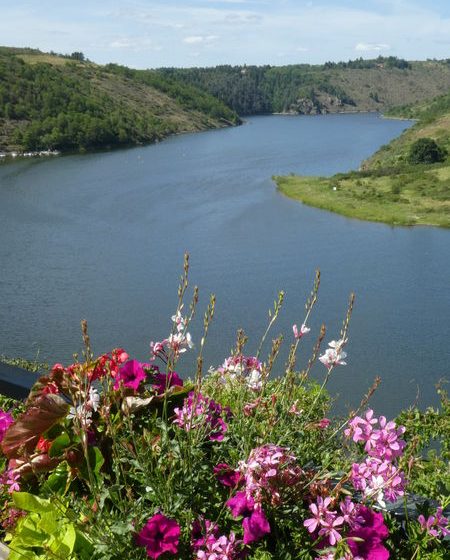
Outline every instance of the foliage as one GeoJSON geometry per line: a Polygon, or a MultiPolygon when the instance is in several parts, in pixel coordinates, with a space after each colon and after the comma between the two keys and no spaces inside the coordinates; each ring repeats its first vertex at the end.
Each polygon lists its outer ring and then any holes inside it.
{"type": "MultiPolygon", "coordinates": [[[[32,151],[46,149],[76,150],[107,146],[151,142],[183,129],[190,121],[200,127],[217,126],[222,123],[232,124],[239,122],[237,116],[221,102],[209,95],[192,87],[185,88],[156,72],[142,73],[126,69],[122,72],[113,65],[102,68],[82,61],[83,53],[72,53],[64,65],[56,65],[49,62],[27,63],[21,58],[9,52],[5,54],[0,53],[0,133],[2,120],[12,126],[13,134],[7,133],[7,143],[32,151]],[[132,101],[138,97],[140,103],[132,101]],[[177,112],[182,116],[176,119],[177,112]]],[[[61,60],[56,55],[49,56],[49,60],[61,60]]]]}
{"type": "MultiPolygon", "coordinates": [[[[353,295],[338,338],[322,348],[326,330],[322,326],[305,371],[295,371],[297,351],[310,335],[308,321],[317,299],[320,277],[318,272],[300,325],[294,325],[287,362],[282,376],[271,378],[283,339],[275,338],[265,361],[259,357],[283,304],[283,292],[274,303],[262,341],[253,357],[244,353],[248,338],[239,330],[234,351],[220,366],[203,373],[203,349],[215,308],[213,295],[204,316],[204,331],[199,344],[197,366],[191,380],[183,382],[176,372],[183,354],[194,346],[188,330],[199,298],[196,288],[186,316],[182,304],[187,288],[188,261],[187,257],[170,334],[162,341],[152,343],[149,363],[139,363],[120,348],[94,359],[85,322],[81,327],[85,344],[84,360],[67,366],[56,364],[35,384],[22,411],[2,412],[0,418],[4,471],[2,475],[2,528],[13,560],[55,558],[105,560],[157,558],[191,558],[215,560],[254,559],[379,559],[444,558],[448,522],[444,512],[449,500],[438,494],[442,486],[437,472],[427,491],[441,502],[418,502],[418,511],[409,512],[407,520],[399,521],[397,499],[408,504],[407,478],[414,478],[420,463],[416,453],[429,443],[429,438],[442,438],[442,461],[448,454],[448,401],[443,392],[442,411],[406,411],[402,417],[406,427],[369,411],[360,416],[379,380],[348,419],[327,419],[331,403],[325,387],[336,368],[344,366],[353,295]],[[310,370],[317,359],[325,369],[321,385],[310,380],[310,370]]],[[[419,475],[408,483],[415,491],[424,488],[419,475]]]]}
{"type": "Polygon", "coordinates": [[[436,141],[431,138],[420,138],[411,145],[408,157],[408,161],[413,164],[421,164],[423,163],[428,164],[441,162],[445,160],[448,153],[446,149],[438,145],[436,141]]]}

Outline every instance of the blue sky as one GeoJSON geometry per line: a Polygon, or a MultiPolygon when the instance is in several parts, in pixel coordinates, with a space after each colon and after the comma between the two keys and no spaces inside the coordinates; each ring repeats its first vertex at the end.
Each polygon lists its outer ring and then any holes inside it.
{"type": "Polygon", "coordinates": [[[328,60],[347,60],[359,57],[372,58],[380,55],[393,55],[409,59],[450,58],[450,0],[275,0],[79,0],[70,2],[66,0],[0,0],[0,45],[36,47],[46,51],[67,52],[81,50],[92,60],[99,63],[115,62],[138,68],[169,66],[209,66],[219,64],[265,64],[322,63],[328,60]]]}

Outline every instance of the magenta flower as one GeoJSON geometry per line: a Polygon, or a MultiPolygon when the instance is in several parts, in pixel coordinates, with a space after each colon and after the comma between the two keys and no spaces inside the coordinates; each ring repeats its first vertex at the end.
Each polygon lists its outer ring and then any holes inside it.
{"type": "Polygon", "coordinates": [[[14,423],[14,419],[9,413],[4,411],[0,409],[0,442],[2,441],[6,432],[10,425],[14,423]]]}
{"type": "Polygon", "coordinates": [[[235,470],[226,463],[220,463],[213,468],[214,475],[219,482],[225,486],[233,488],[237,486],[242,479],[240,472],[235,470]]]}
{"type": "Polygon", "coordinates": [[[249,517],[245,517],[242,523],[244,534],[244,544],[248,544],[255,542],[259,540],[266,534],[270,533],[271,530],[270,525],[262,509],[257,509],[253,511],[249,517]]]}
{"type": "Polygon", "coordinates": [[[149,519],[136,537],[136,541],[137,545],[146,548],[147,555],[151,558],[156,559],[164,553],[176,554],[178,550],[178,546],[180,533],[180,528],[176,521],[158,513],[149,519]]]}
{"type": "Polygon", "coordinates": [[[227,506],[230,510],[233,517],[237,517],[242,516],[251,515],[255,508],[255,503],[252,497],[248,497],[244,491],[239,491],[241,492],[237,492],[235,496],[229,499],[226,503],[227,506]]]}
{"type": "Polygon", "coordinates": [[[360,506],[358,513],[364,519],[364,523],[362,527],[353,529],[348,533],[348,543],[353,556],[363,558],[366,560],[387,560],[389,557],[389,551],[383,546],[383,542],[389,535],[388,529],[384,523],[383,515],[380,513],[376,513],[372,510],[364,506],[360,506]],[[355,541],[351,537],[355,537],[362,540],[355,541]]]}
{"type": "Polygon", "coordinates": [[[183,386],[183,381],[176,372],[162,373],[158,372],[153,376],[152,381],[152,387],[156,390],[157,394],[162,394],[166,392],[170,388],[174,386],[183,386]]]}
{"type": "Polygon", "coordinates": [[[198,549],[204,547],[209,540],[214,539],[218,537],[219,529],[218,525],[207,519],[201,516],[195,520],[192,526],[191,539],[191,544],[194,549],[198,549]]]}
{"type": "Polygon", "coordinates": [[[133,359],[125,363],[120,369],[115,381],[114,389],[120,389],[121,383],[124,387],[131,388],[136,392],[141,382],[146,379],[146,374],[143,368],[141,363],[133,359]]]}

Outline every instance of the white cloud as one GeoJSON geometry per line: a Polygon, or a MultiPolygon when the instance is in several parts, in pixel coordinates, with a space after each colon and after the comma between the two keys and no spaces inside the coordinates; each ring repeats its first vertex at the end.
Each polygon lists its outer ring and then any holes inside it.
{"type": "Polygon", "coordinates": [[[216,35],[209,35],[205,36],[201,35],[197,35],[195,36],[190,36],[183,38],[183,43],[195,45],[194,44],[210,43],[220,38],[216,35]]]}
{"type": "Polygon", "coordinates": [[[355,49],[356,51],[365,52],[379,52],[384,50],[388,50],[391,48],[389,44],[381,43],[367,43],[361,42],[357,44],[356,43],[355,49]]]}
{"type": "Polygon", "coordinates": [[[108,43],[107,47],[114,49],[127,49],[135,51],[150,50],[160,51],[162,48],[161,46],[154,43],[150,38],[146,37],[121,37],[115,39],[108,43]]]}

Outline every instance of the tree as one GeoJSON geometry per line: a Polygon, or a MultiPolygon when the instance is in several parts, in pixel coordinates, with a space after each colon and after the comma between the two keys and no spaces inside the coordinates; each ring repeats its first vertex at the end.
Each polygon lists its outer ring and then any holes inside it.
{"type": "Polygon", "coordinates": [[[416,164],[426,163],[428,164],[445,161],[448,151],[443,147],[438,145],[436,141],[431,138],[420,138],[412,144],[408,156],[409,163],[416,164]]]}
{"type": "Polygon", "coordinates": [[[85,56],[82,52],[74,51],[70,56],[70,58],[83,62],[85,60],[85,56]]]}

